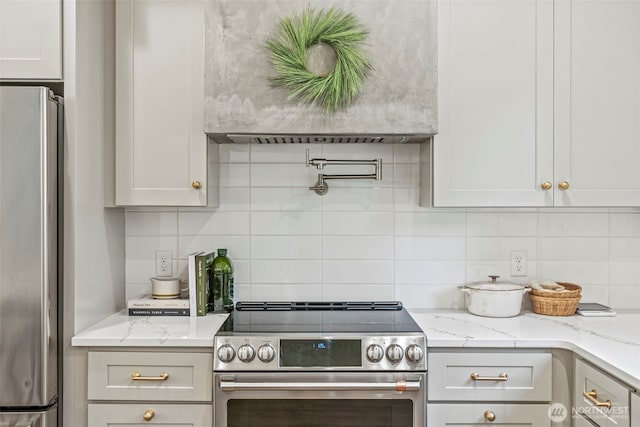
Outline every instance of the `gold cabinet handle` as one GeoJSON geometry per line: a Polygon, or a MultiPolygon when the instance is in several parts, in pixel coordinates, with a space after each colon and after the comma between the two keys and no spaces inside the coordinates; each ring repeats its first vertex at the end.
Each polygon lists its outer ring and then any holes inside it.
{"type": "Polygon", "coordinates": [[[491,422],[495,421],[496,418],[495,413],[490,410],[486,410],[484,413],[484,417],[487,421],[491,422]]]}
{"type": "Polygon", "coordinates": [[[544,190],[550,190],[552,187],[552,183],[548,181],[546,181],[541,184],[541,188],[544,190]]]}
{"type": "Polygon", "coordinates": [[[599,407],[605,407],[609,409],[613,406],[610,400],[607,400],[603,402],[597,400],[597,392],[595,389],[591,391],[587,391],[583,392],[583,396],[596,406],[599,407]]]}
{"type": "Polygon", "coordinates": [[[201,182],[197,180],[196,180],[192,182],[192,188],[197,190],[201,188],[201,182]]]}
{"type": "Polygon", "coordinates": [[[152,409],[148,409],[144,412],[143,417],[143,419],[146,421],[151,421],[155,414],[154,410],[152,409]]]}
{"type": "Polygon", "coordinates": [[[470,377],[474,381],[507,381],[508,379],[507,374],[503,372],[504,373],[499,373],[497,377],[486,377],[480,376],[477,372],[473,372],[470,377]]]}
{"type": "Polygon", "coordinates": [[[568,181],[563,181],[558,184],[558,188],[563,191],[568,189],[570,186],[568,181]]]}
{"type": "Polygon", "coordinates": [[[135,381],[165,381],[169,378],[169,374],[167,372],[163,372],[159,375],[161,376],[153,377],[147,377],[143,376],[138,372],[133,372],[131,375],[131,379],[135,381]]]}

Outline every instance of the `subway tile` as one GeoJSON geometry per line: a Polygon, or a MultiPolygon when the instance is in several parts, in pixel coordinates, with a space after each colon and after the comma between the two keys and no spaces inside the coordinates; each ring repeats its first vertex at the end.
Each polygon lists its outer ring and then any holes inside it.
{"type": "Polygon", "coordinates": [[[322,259],[322,245],[320,236],[251,236],[251,260],[274,259],[287,259],[291,260],[318,259],[322,259]]]}
{"type": "Polygon", "coordinates": [[[637,261],[634,262],[629,261],[625,262],[609,262],[609,282],[612,286],[619,285],[640,285],[640,263],[637,261]]]}
{"type": "Polygon", "coordinates": [[[611,236],[618,237],[640,237],[640,213],[625,213],[617,214],[615,213],[610,215],[611,223],[611,236]]]}
{"type": "Polygon", "coordinates": [[[162,235],[167,236],[178,235],[178,228],[177,211],[167,212],[141,211],[126,211],[125,215],[126,227],[126,236],[157,236],[162,235]]]}
{"type": "Polygon", "coordinates": [[[253,260],[250,266],[252,283],[291,284],[304,284],[321,283],[321,261],[317,260],[253,260]]]}
{"type": "Polygon", "coordinates": [[[403,303],[404,307],[418,309],[452,309],[457,310],[464,309],[464,295],[457,286],[452,285],[422,284],[409,284],[401,283],[396,285],[395,298],[403,303]]]}
{"type": "Polygon", "coordinates": [[[394,256],[393,240],[393,236],[324,236],[322,239],[322,255],[323,259],[327,260],[331,259],[336,260],[393,260],[394,256]]]}
{"type": "Polygon", "coordinates": [[[334,261],[325,259],[322,263],[322,282],[327,283],[362,284],[393,284],[393,261],[374,261],[368,260],[364,261],[358,260],[334,261]]]}
{"type": "Polygon", "coordinates": [[[389,188],[331,188],[329,192],[321,197],[322,206],[323,212],[338,211],[386,212],[392,212],[394,204],[393,199],[393,189],[389,188]]]}
{"type": "Polygon", "coordinates": [[[126,239],[125,246],[125,251],[127,260],[154,260],[155,263],[155,252],[159,250],[167,250],[172,251],[172,257],[177,259],[178,240],[177,236],[131,236],[126,239]]]}
{"type": "Polygon", "coordinates": [[[220,187],[220,198],[218,211],[246,211],[250,210],[250,188],[237,188],[220,187]]]}
{"type": "Polygon", "coordinates": [[[393,213],[377,212],[366,213],[354,212],[328,212],[322,214],[322,231],[324,235],[393,235],[393,213]]]}
{"type": "Polygon", "coordinates": [[[485,213],[469,212],[466,217],[467,235],[471,236],[537,236],[537,213],[485,213]]]}
{"type": "Polygon", "coordinates": [[[254,211],[317,211],[321,210],[321,205],[322,201],[321,197],[307,188],[281,188],[251,188],[251,210],[254,211]]]}
{"type": "Polygon", "coordinates": [[[609,239],[605,237],[571,237],[559,238],[548,237],[539,239],[539,259],[546,261],[575,261],[579,262],[598,261],[607,261],[609,252],[609,239]]]}
{"type": "Polygon", "coordinates": [[[381,285],[377,284],[325,284],[322,288],[322,297],[324,301],[391,301],[395,300],[394,289],[393,285],[385,284],[381,285]]]}
{"type": "Polygon", "coordinates": [[[539,221],[539,236],[559,237],[564,236],[609,236],[609,215],[605,213],[542,213],[538,215],[539,221]]]}
{"type": "Polygon", "coordinates": [[[254,235],[317,235],[321,234],[321,214],[318,212],[304,212],[287,211],[283,212],[253,212],[251,216],[251,233],[254,235]]]}
{"type": "Polygon", "coordinates": [[[241,235],[249,233],[249,212],[231,212],[215,211],[213,212],[180,212],[178,219],[180,235],[216,235],[220,234],[227,235],[239,234],[241,235]]]}
{"type": "Polygon", "coordinates": [[[249,236],[226,235],[184,235],[179,238],[179,250],[178,254],[180,259],[186,260],[189,254],[198,251],[216,251],[220,248],[227,248],[228,256],[232,261],[239,259],[251,259],[250,248],[250,240],[249,236]]]}
{"type": "Polygon", "coordinates": [[[631,261],[640,262],[640,238],[634,237],[629,238],[619,237],[610,238],[610,260],[617,261],[631,261]]]}
{"type": "Polygon", "coordinates": [[[236,164],[232,163],[230,164],[220,164],[219,175],[219,184],[220,188],[231,187],[246,187],[250,186],[250,168],[248,164],[236,164]]]}
{"type": "Polygon", "coordinates": [[[638,290],[638,281],[635,284],[627,286],[611,286],[609,292],[609,305],[615,309],[638,309],[640,306],[640,293],[638,290]]]}
{"type": "Polygon", "coordinates": [[[609,277],[609,267],[607,261],[585,261],[581,262],[557,261],[542,261],[538,260],[538,279],[542,280],[561,281],[579,284],[580,285],[600,285],[608,283],[609,277]]]}
{"type": "Polygon", "coordinates": [[[396,213],[394,223],[396,235],[431,236],[446,236],[453,237],[465,235],[465,214],[461,212],[438,212],[430,211],[428,212],[404,213],[405,212],[396,213]]]}
{"type": "Polygon", "coordinates": [[[417,164],[400,164],[394,165],[393,174],[393,182],[394,188],[417,188],[420,184],[420,166],[417,164]]]}
{"type": "Polygon", "coordinates": [[[466,240],[467,246],[466,259],[470,261],[510,261],[511,251],[526,251],[528,261],[536,260],[537,249],[537,240],[532,237],[471,237],[466,240]]]}
{"type": "Polygon", "coordinates": [[[448,261],[465,260],[465,239],[462,237],[449,237],[399,236],[394,238],[395,244],[395,260],[427,260],[434,261],[441,260],[448,261]]]}
{"type": "Polygon", "coordinates": [[[252,187],[301,187],[306,188],[314,185],[317,179],[317,173],[314,168],[306,167],[303,163],[297,164],[251,164],[250,169],[252,187]]]}
{"type": "Polygon", "coordinates": [[[393,146],[394,156],[394,164],[407,163],[419,163],[420,159],[420,152],[421,144],[396,144],[393,146]]]}
{"type": "Polygon", "coordinates": [[[251,144],[251,163],[293,163],[305,167],[306,159],[306,155],[305,151],[309,149],[309,159],[320,158],[322,149],[319,144],[251,144]]]}
{"type": "Polygon", "coordinates": [[[219,157],[221,163],[245,163],[249,162],[250,158],[250,152],[251,144],[219,144],[219,157]]]}
{"type": "Polygon", "coordinates": [[[304,284],[257,284],[253,283],[251,287],[251,301],[322,301],[322,289],[320,286],[304,284]]]}
{"type": "Polygon", "coordinates": [[[419,284],[459,284],[464,282],[465,265],[463,261],[395,261],[394,278],[396,283],[419,284]]]}
{"type": "Polygon", "coordinates": [[[371,160],[381,158],[384,165],[389,164],[393,164],[393,144],[322,144],[322,157],[327,159],[336,160],[371,160]]]}

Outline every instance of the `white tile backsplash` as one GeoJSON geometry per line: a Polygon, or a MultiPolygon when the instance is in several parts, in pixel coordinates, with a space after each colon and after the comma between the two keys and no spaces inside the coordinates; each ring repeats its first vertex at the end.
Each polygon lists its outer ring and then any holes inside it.
{"type": "MultiPolygon", "coordinates": [[[[583,300],[602,302],[620,308],[640,308],[640,209],[440,209],[419,207],[419,146],[414,144],[381,145],[260,145],[220,144],[220,207],[204,209],[174,208],[129,208],[126,212],[126,293],[127,299],[150,289],[149,278],[155,274],[155,250],[172,250],[174,273],[186,276],[186,255],[196,250],[227,248],[235,267],[236,299],[244,300],[399,300],[409,307],[454,309],[464,307],[464,298],[457,285],[485,279],[491,274],[501,275],[501,279],[524,283],[532,279],[575,282],[583,285],[583,300]],[[311,150],[311,157],[334,159],[383,159],[383,180],[328,181],[330,189],[324,197],[309,190],[320,171],[304,164],[306,147],[311,150]],[[528,277],[510,277],[509,255],[512,250],[527,250],[528,277]]],[[[326,166],[323,173],[356,173],[355,168],[326,166]]],[[[373,168],[360,167],[357,172],[373,168]]]]}

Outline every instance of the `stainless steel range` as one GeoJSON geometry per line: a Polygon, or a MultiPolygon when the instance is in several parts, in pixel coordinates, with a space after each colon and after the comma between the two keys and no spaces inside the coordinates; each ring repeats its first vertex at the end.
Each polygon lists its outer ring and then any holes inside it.
{"type": "Polygon", "coordinates": [[[215,427],[246,426],[346,426],[414,427],[425,425],[426,375],[425,336],[400,302],[240,302],[215,336],[214,382],[215,427]]]}

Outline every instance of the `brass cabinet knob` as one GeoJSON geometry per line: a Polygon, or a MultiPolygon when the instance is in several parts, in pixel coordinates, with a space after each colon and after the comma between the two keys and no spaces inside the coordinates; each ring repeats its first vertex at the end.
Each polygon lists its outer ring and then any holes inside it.
{"type": "Polygon", "coordinates": [[[146,421],[151,421],[155,414],[154,410],[152,409],[148,409],[144,412],[143,417],[143,419],[146,421]]]}
{"type": "Polygon", "coordinates": [[[566,190],[570,187],[569,182],[565,181],[563,181],[558,184],[558,188],[561,190],[566,190]]]}
{"type": "Polygon", "coordinates": [[[197,190],[201,188],[201,182],[197,180],[196,180],[192,182],[192,188],[197,190]]]}
{"type": "Polygon", "coordinates": [[[546,181],[541,184],[541,188],[544,190],[550,190],[552,187],[552,183],[548,181],[546,181]]]}
{"type": "Polygon", "coordinates": [[[490,410],[486,410],[484,413],[484,417],[487,421],[491,422],[495,421],[496,418],[495,413],[494,413],[490,410]]]}

